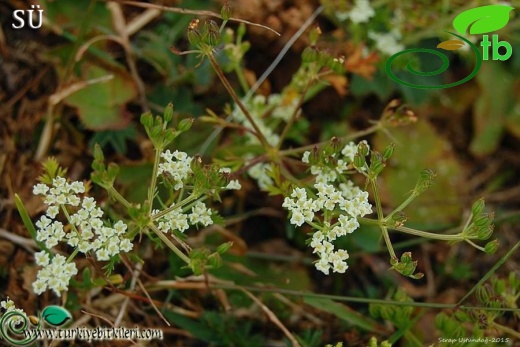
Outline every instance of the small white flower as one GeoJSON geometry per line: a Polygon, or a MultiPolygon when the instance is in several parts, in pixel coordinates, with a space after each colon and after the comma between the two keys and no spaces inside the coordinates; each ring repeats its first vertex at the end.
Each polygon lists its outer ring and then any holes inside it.
{"type": "Polygon", "coordinates": [[[47,266],[49,263],[50,262],[49,255],[46,251],[41,251],[36,253],[35,254],[35,261],[38,266],[47,266]]]}
{"type": "Polygon", "coordinates": [[[368,37],[374,41],[376,49],[382,53],[389,56],[393,55],[404,50],[405,49],[404,45],[398,42],[398,36],[394,33],[378,33],[370,31],[368,33],[368,37]]]}
{"type": "Polygon", "coordinates": [[[84,183],[79,181],[75,181],[71,183],[70,186],[69,186],[72,191],[77,194],[82,193],[86,192],[85,191],[84,183]]]}
{"type": "Polygon", "coordinates": [[[346,262],[341,260],[338,260],[333,262],[333,271],[339,273],[344,273],[348,268],[348,266],[346,262]]]}
{"type": "Polygon", "coordinates": [[[310,151],[305,151],[303,154],[302,158],[302,162],[305,163],[309,163],[309,161],[310,151]]]}
{"type": "Polygon", "coordinates": [[[355,5],[349,13],[348,16],[352,22],[357,23],[361,23],[368,22],[370,18],[375,15],[375,11],[370,5],[369,0],[356,0],[355,5]]]}
{"type": "Polygon", "coordinates": [[[242,187],[239,181],[237,180],[231,180],[225,188],[225,189],[232,190],[240,190],[242,187]]]}
{"type": "Polygon", "coordinates": [[[49,190],[49,187],[46,185],[42,183],[38,183],[40,184],[36,184],[33,188],[33,194],[36,195],[46,195],[49,190]]]}
{"type": "Polygon", "coordinates": [[[329,273],[330,267],[329,262],[325,259],[320,259],[319,261],[315,263],[315,265],[316,269],[322,272],[326,275],[330,274],[329,273]]]}
{"type": "Polygon", "coordinates": [[[301,226],[305,221],[304,215],[300,212],[296,211],[294,212],[293,213],[290,222],[295,225],[297,226],[301,226]]]}

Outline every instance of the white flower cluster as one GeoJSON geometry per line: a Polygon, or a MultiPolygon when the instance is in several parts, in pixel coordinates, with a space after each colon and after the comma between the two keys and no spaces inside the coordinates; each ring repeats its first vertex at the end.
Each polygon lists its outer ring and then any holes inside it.
{"type": "Polygon", "coordinates": [[[272,117],[284,120],[286,122],[288,122],[293,114],[295,109],[298,104],[298,97],[292,97],[284,96],[281,94],[272,94],[269,96],[268,105],[275,107],[271,114],[272,117]]]}
{"type": "MultiPolygon", "coordinates": [[[[103,213],[92,197],[86,197],[82,199],[77,194],[86,192],[83,182],[74,182],[68,183],[65,178],[57,177],[53,180],[51,188],[44,184],[36,184],[32,192],[36,195],[43,195],[45,203],[49,205],[46,213],[36,223],[37,229],[36,240],[44,243],[47,248],[51,249],[63,241],[83,253],[94,252],[98,260],[105,261],[122,252],[130,252],[133,247],[132,241],[125,237],[127,226],[120,220],[111,227],[106,226],[102,219],[103,213]],[[66,212],[71,228],[66,232],[65,226],[59,221],[55,219],[61,207],[66,212]],[[65,205],[80,207],[77,212],[69,216],[65,205]]],[[[77,270],[73,262],[66,262],[64,256],[58,255],[51,258],[47,252],[43,251],[36,254],[36,264],[43,267],[38,273],[37,280],[33,283],[34,293],[41,294],[48,288],[52,289],[59,296],[61,291],[66,291],[70,278],[76,274],[77,270]]]]}
{"type": "Polygon", "coordinates": [[[158,171],[158,175],[166,173],[173,178],[175,183],[174,188],[176,190],[182,189],[184,185],[183,181],[187,178],[190,173],[192,173],[191,166],[192,157],[188,156],[185,152],[181,152],[177,150],[171,153],[169,149],[159,155],[164,159],[164,162],[159,164],[158,171]]]}
{"type": "Polygon", "coordinates": [[[286,197],[282,206],[291,212],[291,224],[298,226],[308,223],[314,227],[319,226],[318,230],[313,235],[310,245],[314,249],[313,253],[317,253],[320,259],[315,265],[317,269],[328,275],[331,268],[335,272],[343,273],[348,267],[345,261],[348,257],[348,252],[344,250],[335,251],[332,242],[337,238],[351,233],[359,227],[357,218],[372,213],[372,207],[368,200],[368,193],[356,187],[354,188],[352,183],[344,184],[339,191],[332,185],[320,182],[313,185],[317,192],[317,199],[307,197],[307,191],[303,188],[295,188],[291,193],[290,197],[286,197]],[[323,209],[329,217],[338,216],[336,224],[330,225],[330,218],[322,223],[315,221],[315,213],[323,209]]]}
{"type": "MultiPolygon", "coordinates": [[[[255,123],[266,140],[271,146],[276,146],[279,140],[279,136],[273,132],[273,131],[264,121],[262,117],[268,109],[267,101],[264,95],[256,95],[256,96],[244,103],[250,114],[253,118],[255,123]]],[[[253,130],[254,129],[250,121],[246,117],[240,108],[236,104],[232,116],[232,117],[249,129],[253,130]]],[[[251,133],[247,132],[245,136],[250,144],[258,144],[259,142],[258,138],[251,133]]]]}
{"type": "Polygon", "coordinates": [[[393,55],[405,49],[405,46],[398,41],[401,39],[401,33],[397,27],[386,33],[379,33],[371,31],[368,32],[368,37],[374,41],[376,49],[382,53],[389,56],[393,55]]]}
{"type": "MultiPolygon", "coordinates": [[[[5,298],[7,299],[0,302],[0,307],[5,310],[5,314],[13,311],[23,315],[26,316],[26,314],[22,309],[16,308],[15,304],[9,297],[5,298]]],[[[23,318],[22,318],[18,316],[13,316],[12,321],[15,325],[21,323],[23,318]]]]}
{"type": "Polygon", "coordinates": [[[374,9],[370,6],[370,2],[367,0],[356,0],[353,8],[349,11],[336,13],[337,18],[341,21],[343,21],[350,18],[351,21],[356,24],[368,22],[370,18],[375,15],[374,9]]]}
{"type": "Polygon", "coordinates": [[[59,254],[55,255],[51,261],[47,252],[43,251],[35,254],[36,264],[43,267],[37,274],[37,279],[33,284],[33,289],[36,294],[40,295],[48,289],[52,289],[57,296],[61,296],[61,292],[68,290],[68,285],[71,277],[77,274],[78,271],[74,262],[67,262],[65,257],[59,254]]]}
{"type": "MultiPolygon", "coordinates": [[[[323,165],[311,165],[310,172],[311,170],[311,174],[316,176],[316,182],[326,183],[336,181],[339,175],[346,173],[349,168],[349,164],[353,163],[354,157],[357,153],[358,146],[352,142],[351,142],[342,149],[341,153],[343,156],[342,158],[338,158],[334,167],[331,167],[328,162],[328,158],[324,158],[325,162],[323,165]]],[[[302,162],[309,164],[309,157],[311,152],[307,151],[303,153],[302,162]]],[[[363,141],[368,149],[369,147],[368,143],[364,139],[363,141]]],[[[333,157],[336,155],[334,153],[333,157]]]]}
{"type": "Polygon", "coordinates": [[[271,164],[267,163],[258,163],[250,168],[248,171],[249,176],[257,181],[259,188],[263,190],[267,188],[268,186],[272,186],[274,183],[270,176],[269,176],[267,172],[271,169],[271,164]]]}
{"type": "MultiPolygon", "coordinates": [[[[183,213],[180,207],[173,210],[157,219],[157,226],[163,233],[167,233],[176,230],[183,232],[188,229],[192,225],[200,224],[204,226],[208,226],[213,224],[212,216],[212,210],[206,206],[202,201],[197,201],[191,209],[191,213],[183,213]]],[[[160,212],[159,210],[152,210],[152,216],[160,212]]]]}

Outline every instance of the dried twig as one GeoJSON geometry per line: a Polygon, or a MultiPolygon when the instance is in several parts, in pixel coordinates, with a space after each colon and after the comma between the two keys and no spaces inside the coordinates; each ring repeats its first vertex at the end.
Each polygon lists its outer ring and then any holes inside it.
{"type": "MultiPolygon", "coordinates": [[[[201,16],[205,16],[217,18],[223,18],[218,14],[212,11],[194,10],[158,5],[134,1],[118,0],[114,1],[121,4],[144,8],[149,8],[156,9],[167,12],[171,12],[183,14],[191,14],[201,16]]],[[[230,18],[227,20],[235,22],[243,23],[248,25],[260,27],[268,30],[279,36],[281,35],[278,32],[271,28],[267,26],[260,24],[237,18],[230,18]]]]}
{"type": "MultiPolygon", "coordinates": [[[[130,301],[130,297],[126,296],[123,302],[118,313],[114,322],[114,326],[117,327],[120,325],[125,314],[129,303],[130,301]]],[[[141,272],[142,268],[142,263],[137,263],[133,272],[130,284],[128,291],[134,291],[135,289],[136,284],[141,272]]]]}
{"type": "Polygon", "coordinates": [[[17,245],[22,247],[28,251],[30,253],[34,253],[34,249],[38,249],[38,247],[33,239],[29,238],[25,238],[8,231],[4,229],[0,228],[0,237],[1,237],[8,240],[17,245]]]}
{"type": "Polygon", "coordinates": [[[292,334],[283,324],[274,313],[257,298],[255,296],[245,289],[241,288],[241,290],[257,304],[266,314],[271,321],[280,328],[287,337],[291,342],[294,347],[302,347],[292,334]]]}

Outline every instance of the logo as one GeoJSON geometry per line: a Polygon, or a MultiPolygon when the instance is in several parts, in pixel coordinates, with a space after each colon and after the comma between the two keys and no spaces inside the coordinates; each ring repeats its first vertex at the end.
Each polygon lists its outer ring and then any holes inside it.
{"type": "Polygon", "coordinates": [[[90,344],[94,341],[109,340],[142,340],[149,341],[153,339],[163,340],[163,331],[160,329],[150,329],[137,327],[133,328],[121,327],[104,327],[88,328],[84,327],[62,328],[72,320],[72,316],[65,308],[58,306],[48,306],[37,316],[27,316],[23,311],[13,308],[7,311],[0,319],[0,341],[4,340],[12,346],[26,346],[34,343],[38,341],[55,341],[53,340],[65,341],[84,340],[90,344]]]}
{"type": "Polygon", "coordinates": [[[33,334],[27,334],[26,332],[32,324],[30,323],[37,325],[34,330],[38,331],[42,329],[46,323],[54,327],[61,327],[73,318],[70,313],[65,309],[59,306],[47,306],[41,313],[39,317],[32,316],[28,317],[23,313],[14,310],[6,313],[0,318],[0,337],[15,346],[24,346],[34,342],[37,338],[37,335],[33,334]]]}
{"type": "Polygon", "coordinates": [[[19,24],[12,23],[12,27],[15,29],[19,29],[25,27],[25,11],[28,15],[27,21],[30,28],[37,29],[41,27],[43,22],[43,14],[44,10],[40,9],[40,5],[30,5],[31,9],[27,10],[15,10],[13,13],[13,19],[19,24]],[[38,13],[36,16],[38,20],[38,24],[34,26],[34,16],[35,16],[34,12],[38,13]],[[33,10],[36,8],[38,10],[33,10]]]}
{"type": "Polygon", "coordinates": [[[504,61],[510,58],[512,54],[512,47],[507,41],[499,41],[498,35],[492,35],[490,40],[488,33],[498,30],[506,26],[509,20],[509,13],[514,7],[501,5],[489,5],[475,8],[460,13],[453,21],[453,26],[459,34],[449,31],[445,31],[457,38],[442,42],[436,47],[445,50],[456,50],[463,47],[467,44],[471,49],[475,56],[476,61],[475,66],[469,75],[461,80],[452,83],[439,85],[425,85],[408,82],[397,77],[392,71],[391,66],[395,59],[403,55],[410,53],[424,53],[433,54],[441,59],[443,65],[436,70],[426,72],[420,71],[414,68],[411,61],[406,66],[407,71],[413,75],[426,77],[440,74],[446,71],[449,66],[449,59],[445,54],[439,51],[431,49],[421,48],[408,49],[395,54],[388,59],[385,66],[385,69],[389,77],[395,82],[408,87],[422,89],[440,89],[453,87],[464,83],[472,79],[478,72],[482,64],[483,60],[489,60],[490,56],[493,60],[504,61]],[[469,30],[469,34],[476,35],[483,35],[480,45],[483,49],[482,55],[477,46],[462,36],[469,30]],[[503,54],[499,50],[502,46],[506,50],[503,54]]]}

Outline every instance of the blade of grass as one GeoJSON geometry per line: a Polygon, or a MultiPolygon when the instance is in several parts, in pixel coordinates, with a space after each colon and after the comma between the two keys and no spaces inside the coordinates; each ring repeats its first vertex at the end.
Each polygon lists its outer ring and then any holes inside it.
{"type": "Polygon", "coordinates": [[[40,249],[46,251],[47,253],[51,253],[51,251],[41,242],[37,241],[36,237],[37,233],[37,232],[34,225],[31,220],[27,211],[21,199],[18,194],[15,194],[15,203],[18,211],[26,228],[30,234],[32,238],[40,249]]]}
{"type": "Polygon", "coordinates": [[[375,333],[388,333],[388,329],[387,329],[374,320],[359,313],[347,306],[325,298],[305,297],[303,302],[319,310],[327,312],[335,316],[340,319],[345,321],[364,330],[375,333]]]}
{"type": "Polygon", "coordinates": [[[513,255],[520,246],[520,241],[519,241],[500,259],[497,262],[477,283],[457,304],[457,306],[461,306],[464,301],[470,296],[472,295],[474,291],[491,277],[496,271],[497,270],[513,255]]]}

